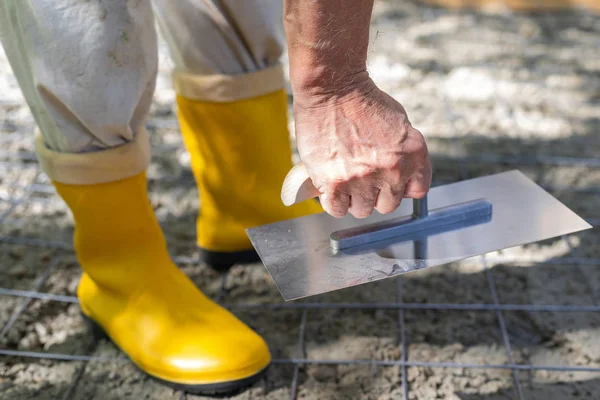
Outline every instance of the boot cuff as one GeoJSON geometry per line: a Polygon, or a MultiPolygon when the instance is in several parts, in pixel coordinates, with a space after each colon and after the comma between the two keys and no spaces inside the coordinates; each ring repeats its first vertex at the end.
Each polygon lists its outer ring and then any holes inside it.
{"type": "Polygon", "coordinates": [[[146,170],[150,162],[151,154],[147,131],[143,127],[138,133],[134,141],[121,146],[95,152],[77,153],[63,153],[52,150],[47,147],[41,134],[37,134],[35,143],[37,156],[43,171],[53,180],[60,183],[77,185],[107,183],[131,177],[146,170]]]}
{"type": "Polygon", "coordinates": [[[236,75],[197,75],[182,71],[175,71],[173,75],[173,82],[176,93],[181,96],[191,100],[215,102],[231,102],[260,96],[274,92],[284,88],[285,84],[285,78],[282,64],[280,64],[251,73],[236,75]]]}

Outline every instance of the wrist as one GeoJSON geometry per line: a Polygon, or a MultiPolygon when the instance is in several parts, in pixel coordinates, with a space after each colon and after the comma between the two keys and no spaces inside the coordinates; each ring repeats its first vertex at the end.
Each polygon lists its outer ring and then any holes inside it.
{"type": "Polygon", "coordinates": [[[311,68],[310,71],[295,74],[291,73],[291,83],[294,100],[294,105],[304,108],[311,108],[325,106],[332,104],[337,104],[365,96],[377,89],[377,88],[366,70],[360,70],[342,75],[333,76],[324,68],[311,68]]]}
{"type": "Polygon", "coordinates": [[[354,93],[372,89],[372,85],[366,66],[370,22],[373,4],[373,0],[331,0],[323,1],[285,0],[284,5],[284,25],[288,46],[290,65],[290,79],[294,95],[299,101],[314,104],[326,99],[346,97],[354,93]]]}

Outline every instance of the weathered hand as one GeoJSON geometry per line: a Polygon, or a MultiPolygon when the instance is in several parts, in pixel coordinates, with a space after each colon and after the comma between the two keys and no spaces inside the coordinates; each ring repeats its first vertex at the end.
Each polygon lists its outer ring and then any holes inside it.
{"type": "Polygon", "coordinates": [[[381,90],[369,79],[354,90],[345,90],[345,96],[326,96],[296,95],[294,105],[297,144],[300,156],[306,167],[313,184],[319,192],[322,205],[326,212],[335,217],[343,217],[349,212],[356,218],[367,218],[374,209],[383,214],[392,212],[400,205],[402,198],[421,198],[428,192],[431,182],[431,168],[426,143],[421,133],[411,125],[403,106],[381,90]]]}

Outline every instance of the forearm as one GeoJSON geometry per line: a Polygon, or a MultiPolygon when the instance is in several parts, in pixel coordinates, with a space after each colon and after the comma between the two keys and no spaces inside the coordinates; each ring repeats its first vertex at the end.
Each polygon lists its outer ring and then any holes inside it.
{"type": "Polygon", "coordinates": [[[290,80],[295,96],[306,96],[316,99],[323,96],[340,97],[354,91],[369,90],[364,88],[369,79],[366,64],[369,36],[369,27],[374,0],[285,0],[284,13],[284,23],[288,44],[290,63],[290,80]]]}

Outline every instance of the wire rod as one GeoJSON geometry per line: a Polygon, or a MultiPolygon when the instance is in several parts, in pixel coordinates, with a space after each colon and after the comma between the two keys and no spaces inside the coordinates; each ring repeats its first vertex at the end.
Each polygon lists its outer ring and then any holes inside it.
{"type": "MultiPolygon", "coordinates": [[[[459,310],[482,311],[493,311],[497,310],[508,311],[547,312],[600,312],[600,306],[592,305],[587,306],[569,305],[499,304],[487,304],[475,303],[471,304],[451,303],[341,303],[265,303],[263,304],[222,304],[226,308],[234,310],[262,309],[266,310],[283,309],[359,309],[363,310],[372,309],[393,309],[416,310],[459,310]]],[[[14,289],[0,288],[0,296],[8,296],[25,297],[69,303],[78,303],[77,297],[14,289]]]]}
{"type": "MultiPolygon", "coordinates": [[[[577,372],[600,372],[600,367],[573,366],[563,365],[541,365],[519,364],[477,364],[442,362],[395,361],[387,360],[345,360],[341,359],[335,360],[291,359],[273,359],[272,364],[295,364],[308,365],[312,364],[329,365],[355,365],[396,366],[417,367],[442,368],[492,369],[500,369],[507,370],[514,369],[524,371],[554,371],[577,372]]],[[[55,360],[60,361],[81,361],[104,362],[131,362],[127,357],[106,357],[96,356],[74,355],[40,352],[0,349],[0,355],[8,356],[55,360]]]]}

